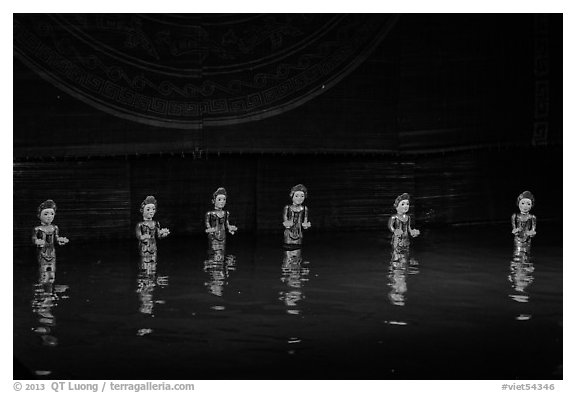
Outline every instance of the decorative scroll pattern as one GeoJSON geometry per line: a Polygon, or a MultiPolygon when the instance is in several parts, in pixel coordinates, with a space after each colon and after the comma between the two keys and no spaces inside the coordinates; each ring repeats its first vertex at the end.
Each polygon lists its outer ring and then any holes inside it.
{"type": "Polygon", "coordinates": [[[383,38],[396,21],[396,16],[377,14],[338,15],[334,14],[210,15],[62,14],[15,14],[14,19],[14,53],[29,66],[63,90],[92,105],[118,116],[156,126],[195,129],[204,126],[231,124],[272,116],[303,103],[324,91],[357,66],[383,38]]]}

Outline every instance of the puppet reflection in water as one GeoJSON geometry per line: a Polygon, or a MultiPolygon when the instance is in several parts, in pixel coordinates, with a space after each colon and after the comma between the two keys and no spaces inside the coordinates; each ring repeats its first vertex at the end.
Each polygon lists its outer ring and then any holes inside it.
{"type": "MultiPolygon", "coordinates": [[[[163,304],[164,300],[154,300],[154,292],[157,287],[164,287],[168,286],[168,276],[157,276],[157,264],[156,253],[141,256],[141,258],[139,267],[140,269],[137,279],[137,291],[140,302],[139,311],[144,314],[152,316],[154,315],[154,308],[155,304],[163,304]]],[[[150,333],[151,329],[140,329],[139,334],[140,336],[143,331],[150,333]]]]}
{"type": "Polygon", "coordinates": [[[513,292],[508,296],[513,300],[520,303],[525,303],[529,302],[529,295],[528,288],[534,280],[533,274],[534,272],[534,266],[530,260],[530,256],[527,252],[521,251],[515,246],[513,254],[513,258],[510,264],[510,273],[508,276],[513,292]]]}
{"type": "Polygon", "coordinates": [[[295,249],[293,250],[284,250],[284,254],[282,268],[282,274],[281,281],[286,284],[287,288],[284,290],[279,292],[280,297],[278,298],[285,303],[287,313],[297,315],[301,313],[301,306],[300,302],[305,299],[303,291],[304,283],[308,281],[309,269],[305,266],[310,263],[303,261],[302,253],[302,249],[295,249]]]}
{"type": "Polygon", "coordinates": [[[389,275],[388,273],[390,291],[388,295],[391,305],[404,306],[406,302],[406,294],[408,290],[407,281],[407,275],[414,275],[419,273],[419,262],[414,258],[410,257],[409,252],[399,252],[395,250],[392,253],[389,265],[389,275]]]}
{"type": "Polygon", "coordinates": [[[56,273],[56,261],[53,257],[50,262],[43,261],[39,262],[39,272],[38,283],[35,284],[34,297],[32,303],[32,311],[38,316],[39,325],[33,330],[41,336],[43,344],[49,346],[55,346],[59,343],[55,335],[56,319],[53,313],[53,308],[57,306],[60,300],[68,298],[65,293],[68,288],[67,285],[55,285],[56,273]]]}
{"type": "Polygon", "coordinates": [[[204,263],[204,272],[208,273],[208,280],[204,283],[210,293],[221,298],[224,293],[224,288],[228,283],[228,279],[231,272],[236,270],[236,259],[234,255],[226,255],[226,246],[225,242],[218,242],[208,247],[207,254],[208,258],[204,263]]]}

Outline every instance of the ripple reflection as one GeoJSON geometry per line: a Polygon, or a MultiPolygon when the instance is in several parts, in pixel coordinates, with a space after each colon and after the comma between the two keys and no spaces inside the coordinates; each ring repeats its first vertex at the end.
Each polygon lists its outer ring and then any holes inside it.
{"type": "MultiPolygon", "coordinates": [[[[227,255],[224,247],[209,247],[207,253],[209,258],[204,261],[204,270],[208,275],[208,279],[204,284],[210,293],[215,296],[222,297],[224,293],[224,289],[227,284],[231,272],[236,270],[236,257],[233,255],[227,255]]],[[[224,306],[214,306],[213,310],[223,310],[224,306]]]]}
{"type": "Polygon", "coordinates": [[[155,304],[164,304],[163,300],[154,300],[154,292],[157,287],[164,287],[168,286],[168,276],[157,276],[157,269],[156,254],[152,258],[144,257],[140,260],[140,270],[137,279],[137,291],[140,302],[139,311],[143,314],[153,316],[155,304]]]}
{"type": "Polygon", "coordinates": [[[391,254],[391,259],[389,265],[389,273],[388,273],[390,292],[388,293],[388,297],[392,305],[403,306],[406,304],[406,295],[408,290],[407,279],[407,275],[414,275],[419,273],[419,262],[414,258],[410,257],[409,252],[400,252],[397,250],[393,250],[391,254]]]}
{"type": "Polygon", "coordinates": [[[49,346],[54,346],[58,345],[58,340],[55,335],[56,319],[52,309],[57,306],[60,300],[68,298],[65,293],[69,287],[66,285],[55,285],[56,275],[56,261],[55,257],[48,261],[39,259],[38,280],[34,287],[34,296],[32,302],[32,311],[37,315],[39,324],[33,331],[39,334],[44,345],[49,346]]]}
{"type": "Polygon", "coordinates": [[[310,272],[309,268],[305,266],[310,263],[303,261],[302,253],[302,249],[295,249],[293,250],[284,250],[281,281],[286,284],[287,288],[279,292],[279,299],[284,302],[288,314],[297,315],[301,313],[301,301],[305,299],[304,293],[303,291],[304,283],[308,281],[307,277],[310,272]]]}
{"type": "MultiPolygon", "coordinates": [[[[508,279],[511,284],[512,291],[509,295],[510,298],[516,302],[521,303],[528,303],[530,299],[528,288],[534,281],[534,266],[531,260],[529,251],[521,249],[515,247],[512,259],[510,263],[510,272],[508,276],[508,279]]],[[[522,320],[530,319],[522,315],[522,320]]]]}

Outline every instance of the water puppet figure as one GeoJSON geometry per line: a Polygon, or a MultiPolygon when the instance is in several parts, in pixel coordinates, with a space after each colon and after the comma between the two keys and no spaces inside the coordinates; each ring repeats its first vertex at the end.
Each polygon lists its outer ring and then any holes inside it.
{"type": "Polygon", "coordinates": [[[33,243],[38,247],[39,251],[38,257],[40,262],[55,262],[55,244],[64,245],[70,241],[67,238],[59,235],[59,230],[58,226],[52,224],[53,220],[54,220],[57,208],[55,202],[49,199],[40,204],[37,210],[38,211],[37,215],[40,220],[40,224],[34,228],[32,239],[33,243]]]}
{"type": "Polygon", "coordinates": [[[307,196],[307,188],[301,184],[293,186],[289,194],[293,204],[285,206],[283,212],[284,238],[284,245],[291,247],[297,247],[302,244],[303,236],[303,229],[307,229],[311,227],[311,224],[308,220],[308,208],[303,203],[307,196]]]}
{"type": "Polygon", "coordinates": [[[238,229],[236,226],[229,223],[229,212],[223,208],[226,206],[227,193],[224,187],[219,187],[213,194],[212,202],[214,205],[214,210],[208,211],[205,217],[206,232],[208,235],[209,245],[212,250],[224,249],[226,240],[226,231],[233,235],[238,229]]]}
{"type": "Polygon", "coordinates": [[[406,192],[397,197],[394,203],[394,206],[397,212],[389,218],[388,225],[389,230],[392,232],[392,236],[391,243],[394,251],[401,253],[408,252],[410,243],[410,237],[416,237],[420,234],[420,230],[412,228],[412,220],[411,216],[407,214],[410,207],[410,196],[406,192]]]}
{"type": "Polygon", "coordinates": [[[519,209],[520,213],[514,213],[511,218],[512,228],[512,234],[514,234],[514,242],[515,250],[519,253],[527,253],[530,251],[531,243],[531,238],[536,235],[536,216],[531,214],[530,211],[533,208],[535,201],[533,194],[529,191],[525,191],[519,195],[517,199],[517,205],[519,209]]]}
{"type": "Polygon", "coordinates": [[[156,238],[164,238],[170,234],[169,228],[161,228],[160,222],[153,220],[153,218],[157,209],[157,201],[154,196],[147,196],[141,204],[140,211],[143,217],[143,221],[139,222],[136,226],[136,236],[139,241],[139,251],[143,261],[148,262],[154,261],[156,258],[157,249],[156,238]]]}

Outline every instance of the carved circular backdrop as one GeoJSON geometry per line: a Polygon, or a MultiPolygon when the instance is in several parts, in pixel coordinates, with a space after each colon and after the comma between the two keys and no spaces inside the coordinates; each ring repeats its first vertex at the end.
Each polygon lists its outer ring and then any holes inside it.
{"type": "Polygon", "coordinates": [[[14,48],[16,56],[49,81],[74,96],[109,113],[138,122],[165,127],[196,129],[206,126],[230,124],[264,118],[283,112],[303,103],[324,91],[360,64],[393,26],[397,16],[378,14],[144,14],[14,14],[14,48]]]}

